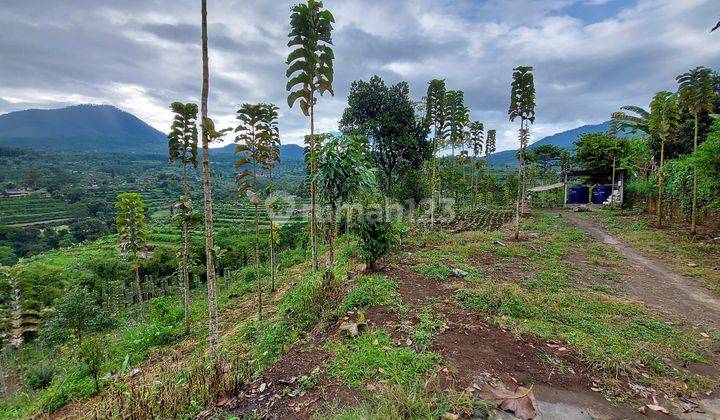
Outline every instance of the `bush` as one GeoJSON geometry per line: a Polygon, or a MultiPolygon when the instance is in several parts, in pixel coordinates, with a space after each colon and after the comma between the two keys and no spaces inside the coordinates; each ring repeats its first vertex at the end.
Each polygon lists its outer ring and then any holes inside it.
{"type": "Polygon", "coordinates": [[[46,363],[41,364],[29,367],[26,373],[26,379],[25,381],[28,388],[35,390],[46,388],[51,383],[55,373],[54,367],[46,363]]]}
{"type": "Polygon", "coordinates": [[[375,271],[377,261],[391,251],[396,245],[398,241],[392,224],[384,220],[377,220],[371,217],[358,217],[356,224],[356,228],[360,241],[359,243],[360,257],[368,266],[371,271],[375,271]]]}

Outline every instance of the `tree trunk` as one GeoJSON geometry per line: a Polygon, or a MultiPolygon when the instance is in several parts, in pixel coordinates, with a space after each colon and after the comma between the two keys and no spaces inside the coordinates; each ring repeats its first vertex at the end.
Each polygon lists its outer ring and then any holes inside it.
{"type": "MultiPolygon", "coordinates": [[[[190,331],[189,308],[190,297],[189,286],[189,237],[188,218],[189,216],[188,209],[183,206],[183,243],[182,266],[183,292],[184,322],[184,331],[185,335],[188,335],[190,331]]],[[[189,194],[189,187],[187,177],[187,172],[186,163],[183,161],[183,181],[184,193],[189,203],[190,199],[189,194]]]]}
{"type": "Polygon", "coordinates": [[[327,259],[328,263],[328,269],[332,272],[334,265],[334,249],[336,234],[335,212],[336,214],[335,204],[331,204],[329,209],[330,225],[329,244],[328,255],[327,259]]]}
{"type": "Polygon", "coordinates": [[[213,223],[212,194],[210,172],[209,140],[206,123],[208,116],[209,70],[207,22],[207,0],[201,0],[202,34],[202,59],[203,75],[201,99],[202,139],[202,165],[204,200],[205,234],[206,269],[208,292],[209,318],[209,340],[211,357],[214,364],[218,364],[218,332],[216,278],[213,251],[213,223]]]}
{"type": "Polygon", "coordinates": [[[658,226],[662,226],[662,220],[663,222],[662,213],[662,198],[663,186],[663,182],[664,150],[664,139],[661,139],[661,143],[660,164],[658,172],[658,192],[657,209],[656,213],[658,226]]]}
{"type": "Polygon", "coordinates": [[[349,238],[350,230],[350,226],[352,214],[352,207],[349,202],[347,204],[346,222],[345,231],[346,239],[349,238]]]}
{"type": "MultiPolygon", "coordinates": [[[[271,290],[273,293],[275,290],[275,261],[274,238],[273,231],[274,227],[272,218],[268,217],[270,225],[269,242],[270,262],[271,290]]],[[[269,173],[270,186],[268,191],[271,196],[272,192],[272,170],[270,170],[269,173]]]]}
{"type": "Polygon", "coordinates": [[[614,196],[616,177],[616,157],[615,152],[614,150],[612,168],[611,190],[610,207],[612,211],[614,208],[614,196]]]}
{"type": "Polygon", "coordinates": [[[255,208],[255,269],[257,285],[258,301],[258,319],[262,319],[262,285],[260,273],[260,267],[259,244],[260,237],[259,232],[259,206],[256,202],[254,206],[255,208]]]}
{"type": "MultiPolygon", "coordinates": [[[[515,232],[514,237],[516,240],[519,239],[520,226],[520,213],[521,201],[523,200],[524,168],[524,148],[521,140],[521,143],[519,153],[519,175],[518,186],[517,199],[515,213],[515,232]]],[[[521,119],[521,132],[524,128],[524,119],[521,119]]]]}
{"type": "Polygon", "coordinates": [[[435,219],[435,182],[436,160],[437,138],[438,125],[436,122],[435,127],[435,131],[432,146],[432,151],[430,173],[431,171],[430,178],[431,200],[430,209],[430,226],[431,230],[434,229],[435,219]]]}
{"type": "Polygon", "coordinates": [[[135,276],[134,285],[136,294],[138,299],[138,303],[140,310],[140,314],[141,322],[145,320],[144,308],[144,304],[140,280],[139,266],[135,266],[135,276]]]}
{"type": "Polygon", "coordinates": [[[311,222],[310,220],[311,236],[312,268],[313,272],[317,271],[319,266],[318,261],[317,226],[316,205],[316,182],[314,178],[315,170],[315,149],[314,126],[314,91],[311,96],[312,97],[310,105],[310,149],[311,161],[310,165],[311,183],[311,222]]]}
{"type": "MultiPolygon", "coordinates": [[[[696,235],[697,231],[697,225],[696,227],[697,219],[697,169],[698,168],[694,167],[693,176],[693,194],[692,203],[691,226],[691,233],[696,235]]],[[[694,145],[693,152],[695,152],[697,148],[698,138],[698,114],[694,114],[694,145]]]]}

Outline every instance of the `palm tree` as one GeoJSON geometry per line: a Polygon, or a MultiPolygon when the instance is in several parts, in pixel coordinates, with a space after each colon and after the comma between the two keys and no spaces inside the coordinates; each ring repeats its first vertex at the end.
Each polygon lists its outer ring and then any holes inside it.
{"type": "MultiPolygon", "coordinates": [[[[688,111],[694,118],[694,137],[693,150],[696,151],[698,144],[698,126],[699,116],[702,111],[713,112],[713,100],[717,95],[713,81],[712,72],[708,69],[700,66],[685,73],[678,76],[676,79],[679,84],[679,100],[681,108],[688,111]]],[[[693,192],[691,226],[691,232],[696,234],[697,208],[697,171],[695,168],[693,180],[693,192]]]]}
{"type": "Polygon", "coordinates": [[[179,205],[182,219],[182,257],[181,266],[183,281],[184,325],[185,335],[189,334],[190,327],[189,312],[189,232],[190,216],[192,211],[187,173],[187,166],[191,165],[196,169],[198,164],[197,155],[197,149],[198,135],[196,123],[198,108],[196,104],[190,103],[184,104],[180,102],[173,102],[170,107],[175,115],[169,135],[169,163],[173,163],[179,160],[182,168],[183,195],[180,199],[179,205]]]}
{"type": "Polygon", "coordinates": [[[259,234],[259,212],[260,198],[258,177],[269,169],[274,163],[274,148],[279,142],[279,132],[277,124],[278,108],[271,104],[264,103],[256,104],[245,103],[237,112],[237,119],[241,122],[235,130],[238,134],[235,139],[235,143],[241,143],[236,146],[235,152],[243,155],[235,162],[235,167],[243,170],[235,177],[240,185],[238,189],[239,195],[245,193],[254,207],[255,217],[255,267],[258,297],[258,318],[262,319],[262,282],[260,277],[259,234]],[[250,168],[245,167],[250,164],[250,168]]]}
{"type": "Polygon", "coordinates": [[[472,181],[473,187],[473,194],[472,209],[474,210],[477,199],[478,190],[477,179],[477,169],[479,169],[480,162],[478,158],[483,153],[484,125],[479,121],[474,121],[468,125],[468,134],[470,146],[472,147],[476,170],[473,171],[473,177],[472,181]]]}
{"type": "Polygon", "coordinates": [[[429,82],[426,98],[426,112],[425,123],[428,129],[432,126],[434,134],[432,145],[432,155],[430,163],[430,187],[431,191],[430,220],[431,229],[434,229],[435,213],[435,192],[436,188],[435,177],[437,163],[436,158],[437,151],[443,139],[443,128],[445,124],[445,103],[446,89],[444,80],[434,79],[429,82]]]}
{"type": "Polygon", "coordinates": [[[625,131],[629,131],[633,133],[642,132],[649,135],[648,121],[651,114],[648,111],[640,107],[634,106],[624,106],[620,108],[623,111],[614,112],[611,116],[612,120],[617,122],[619,126],[618,128],[625,131]]]}
{"type": "Polygon", "coordinates": [[[451,157],[455,157],[455,148],[461,146],[464,140],[463,135],[463,131],[469,121],[469,110],[464,104],[464,93],[459,90],[452,90],[446,92],[445,101],[445,125],[443,129],[445,133],[445,137],[451,147],[451,157]]]}
{"type": "Polygon", "coordinates": [[[334,57],[331,34],[333,28],[334,18],[331,12],[323,9],[323,2],[315,0],[308,0],[306,4],[299,4],[293,7],[290,19],[289,47],[296,47],[287,57],[288,68],[286,72],[286,77],[290,78],[286,86],[287,91],[291,92],[286,101],[291,109],[295,102],[299,100],[300,107],[304,115],[310,118],[310,126],[309,147],[311,154],[309,159],[311,179],[311,232],[312,266],[314,272],[318,269],[316,189],[317,187],[313,176],[316,170],[315,155],[314,110],[316,102],[316,92],[322,96],[326,91],[335,96],[332,86],[333,78],[333,63],[334,57]]]}
{"type": "Polygon", "coordinates": [[[673,94],[667,91],[657,92],[650,105],[650,116],[648,120],[648,126],[650,134],[654,137],[660,140],[660,164],[658,172],[658,190],[657,213],[657,225],[662,225],[662,195],[663,181],[664,151],[665,143],[675,137],[679,128],[680,114],[677,103],[677,97],[673,94]]]}
{"type": "Polygon", "coordinates": [[[117,196],[116,211],[117,209],[116,224],[121,255],[122,259],[129,259],[134,270],[135,276],[133,284],[140,308],[140,315],[142,320],[145,320],[143,298],[140,280],[140,260],[147,257],[147,247],[146,243],[147,231],[143,205],[140,193],[122,193],[117,196]]]}
{"type": "Polygon", "coordinates": [[[202,53],[202,72],[203,76],[201,96],[202,146],[202,168],[204,199],[205,238],[206,272],[208,292],[209,318],[209,339],[211,358],[214,364],[218,364],[218,326],[216,280],[214,257],[213,211],[209,148],[211,130],[215,132],[214,126],[208,116],[209,72],[207,10],[207,0],[201,0],[201,31],[202,53]]]}
{"type": "Polygon", "coordinates": [[[532,66],[520,66],[514,69],[513,77],[513,81],[511,85],[511,95],[508,113],[510,121],[514,121],[517,117],[520,117],[521,123],[519,133],[520,146],[519,155],[520,166],[519,173],[518,199],[516,204],[515,227],[515,239],[519,239],[520,222],[520,208],[521,202],[524,198],[524,153],[529,140],[529,130],[526,123],[534,124],[535,116],[535,90],[532,66]]]}

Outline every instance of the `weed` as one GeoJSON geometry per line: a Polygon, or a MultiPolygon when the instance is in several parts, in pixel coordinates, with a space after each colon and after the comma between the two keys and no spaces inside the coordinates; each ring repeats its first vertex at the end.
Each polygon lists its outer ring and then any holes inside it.
{"type": "Polygon", "coordinates": [[[425,277],[439,281],[443,281],[444,280],[453,274],[452,270],[443,264],[439,262],[429,263],[421,263],[416,265],[411,268],[415,271],[425,277]]]}
{"type": "Polygon", "coordinates": [[[350,387],[360,387],[368,380],[380,380],[389,381],[394,384],[407,385],[418,382],[422,375],[431,371],[438,360],[438,355],[431,353],[419,353],[408,347],[393,347],[390,338],[386,332],[379,330],[370,330],[355,338],[348,338],[327,345],[328,349],[334,354],[329,363],[328,373],[332,376],[343,380],[350,387]]]}
{"type": "Polygon", "coordinates": [[[349,291],[346,297],[340,305],[340,309],[341,313],[351,310],[362,310],[371,306],[392,305],[399,303],[400,297],[397,291],[398,285],[396,280],[385,276],[373,275],[371,276],[360,276],[356,281],[355,287],[349,291]]]}

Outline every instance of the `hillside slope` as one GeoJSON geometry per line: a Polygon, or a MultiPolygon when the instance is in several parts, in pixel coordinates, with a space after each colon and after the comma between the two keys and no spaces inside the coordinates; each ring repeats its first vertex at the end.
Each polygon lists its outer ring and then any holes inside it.
{"type": "MultiPolygon", "coordinates": [[[[531,149],[545,144],[555,145],[564,148],[574,148],[574,143],[581,134],[602,132],[609,131],[611,122],[607,121],[601,124],[587,125],[545,137],[533,143],[528,147],[531,149]]],[[[491,165],[495,167],[502,166],[517,166],[517,149],[503,151],[497,152],[489,156],[489,161],[491,165]]]]}
{"type": "Polygon", "coordinates": [[[8,113],[0,116],[0,146],[39,150],[65,151],[142,152],[165,152],[166,144],[166,135],[152,127],[133,115],[109,105],[78,105],[64,108],[47,110],[33,109],[8,113]]]}

